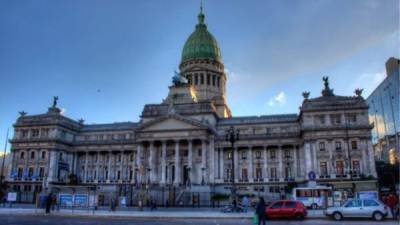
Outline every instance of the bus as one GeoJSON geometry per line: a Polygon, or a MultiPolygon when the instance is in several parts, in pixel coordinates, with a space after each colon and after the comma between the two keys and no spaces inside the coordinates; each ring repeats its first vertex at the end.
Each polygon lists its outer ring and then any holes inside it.
{"type": "Polygon", "coordinates": [[[314,187],[298,187],[293,189],[293,199],[296,200],[300,201],[307,207],[309,207],[313,209],[321,208],[325,208],[333,205],[332,189],[331,187],[323,186],[316,186],[314,187]]]}

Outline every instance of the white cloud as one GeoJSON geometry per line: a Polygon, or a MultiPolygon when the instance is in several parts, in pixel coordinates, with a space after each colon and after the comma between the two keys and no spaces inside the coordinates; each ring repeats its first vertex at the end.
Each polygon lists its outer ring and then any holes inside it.
{"type": "Polygon", "coordinates": [[[276,95],[274,97],[270,98],[267,104],[272,107],[272,106],[279,105],[284,105],[286,102],[287,101],[285,92],[282,91],[280,92],[276,95]]]}

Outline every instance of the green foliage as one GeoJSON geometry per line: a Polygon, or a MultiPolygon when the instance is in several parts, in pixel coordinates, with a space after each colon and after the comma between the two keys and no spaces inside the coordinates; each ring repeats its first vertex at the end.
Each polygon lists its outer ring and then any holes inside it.
{"type": "Polygon", "coordinates": [[[229,195],[227,194],[216,193],[216,195],[215,193],[212,197],[212,200],[217,201],[225,200],[229,199],[229,195]]]}

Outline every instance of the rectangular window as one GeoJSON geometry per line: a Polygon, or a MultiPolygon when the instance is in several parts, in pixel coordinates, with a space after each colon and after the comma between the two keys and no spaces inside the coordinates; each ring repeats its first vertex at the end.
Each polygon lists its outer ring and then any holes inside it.
{"type": "Polygon", "coordinates": [[[232,178],[232,176],[231,169],[226,169],[226,178],[227,180],[231,180],[232,178]]]}
{"type": "Polygon", "coordinates": [[[357,115],[355,114],[349,114],[348,117],[348,121],[351,123],[356,123],[357,121],[357,115]]]}
{"type": "Polygon", "coordinates": [[[199,75],[195,74],[195,85],[198,85],[198,76],[199,75]]]}
{"type": "Polygon", "coordinates": [[[207,74],[207,85],[210,85],[210,74],[207,74]]]}
{"type": "Polygon", "coordinates": [[[340,141],[336,141],[335,143],[335,147],[336,151],[341,151],[342,149],[341,142],[340,141]]]}
{"type": "Polygon", "coordinates": [[[360,174],[360,162],[357,160],[356,160],[352,162],[352,169],[354,174],[356,175],[360,174]]]}
{"type": "Polygon", "coordinates": [[[203,74],[200,74],[200,84],[203,85],[204,83],[204,78],[203,74]]]}
{"type": "Polygon", "coordinates": [[[291,178],[291,167],[285,167],[285,178],[287,179],[291,178]]]}
{"type": "Polygon", "coordinates": [[[256,169],[256,179],[262,179],[262,168],[258,167],[256,169]]]}
{"type": "Polygon", "coordinates": [[[28,177],[32,177],[33,175],[33,168],[29,168],[28,171],[28,177]]]}
{"type": "Polygon", "coordinates": [[[41,153],[41,158],[44,159],[46,158],[46,153],[47,152],[43,151],[41,153]]]}
{"type": "Polygon", "coordinates": [[[284,150],[284,155],[285,159],[290,159],[291,157],[290,150],[286,150],[285,152],[284,150]]]}
{"type": "Polygon", "coordinates": [[[337,175],[344,175],[344,168],[343,161],[336,161],[336,171],[337,175]]]}
{"type": "Polygon", "coordinates": [[[17,177],[20,178],[22,177],[23,173],[23,168],[18,168],[17,177]]]}
{"type": "Polygon", "coordinates": [[[358,149],[357,142],[358,141],[351,141],[351,148],[354,150],[358,149]]]}
{"type": "Polygon", "coordinates": [[[242,178],[243,180],[247,180],[248,178],[248,172],[246,168],[243,168],[242,171],[242,178]]]}
{"type": "Polygon", "coordinates": [[[256,159],[260,159],[261,157],[261,151],[256,151],[256,159]]]}
{"type": "Polygon", "coordinates": [[[216,81],[216,77],[214,74],[212,77],[212,85],[215,86],[216,81]]]}
{"type": "Polygon", "coordinates": [[[331,116],[332,124],[338,125],[339,124],[341,124],[341,116],[339,115],[333,115],[331,116]]]}
{"type": "Polygon", "coordinates": [[[39,129],[32,129],[32,137],[39,137],[39,129]]]}
{"type": "Polygon", "coordinates": [[[275,159],[276,158],[276,154],[275,150],[271,150],[270,153],[270,157],[271,159],[275,159]]]}
{"type": "Polygon", "coordinates": [[[217,77],[217,86],[220,87],[220,77],[217,77]]]}
{"type": "Polygon", "coordinates": [[[39,172],[39,177],[42,178],[44,177],[44,167],[40,167],[39,172]]]}
{"type": "Polygon", "coordinates": [[[202,155],[202,150],[200,149],[198,149],[198,157],[201,157],[202,155]]]}
{"type": "Polygon", "coordinates": [[[321,151],[325,151],[325,143],[324,142],[320,142],[319,145],[319,150],[321,151]]]}
{"type": "Polygon", "coordinates": [[[277,168],[270,168],[270,177],[274,179],[276,179],[277,178],[276,169],[277,168]]]}
{"type": "Polygon", "coordinates": [[[320,175],[325,176],[329,175],[328,174],[327,167],[327,162],[320,162],[320,175]]]}
{"type": "Polygon", "coordinates": [[[247,153],[246,155],[247,152],[246,151],[242,151],[241,154],[241,158],[243,159],[247,159],[247,153]]]}

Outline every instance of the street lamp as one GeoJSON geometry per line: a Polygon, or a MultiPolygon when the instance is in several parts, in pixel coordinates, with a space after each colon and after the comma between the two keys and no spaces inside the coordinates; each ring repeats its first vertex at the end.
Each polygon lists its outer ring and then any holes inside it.
{"type": "Polygon", "coordinates": [[[235,176],[234,159],[235,161],[234,154],[234,146],[235,142],[239,140],[239,130],[234,128],[232,125],[226,132],[226,141],[230,142],[231,144],[232,153],[231,156],[231,181],[232,185],[231,190],[232,200],[236,200],[236,194],[235,183],[235,179],[234,181],[235,176]]]}
{"type": "Polygon", "coordinates": [[[203,167],[201,168],[202,172],[202,181],[201,182],[203,186],[205,183],[204,178],[204,174],[205,168],[203,167]]]}

